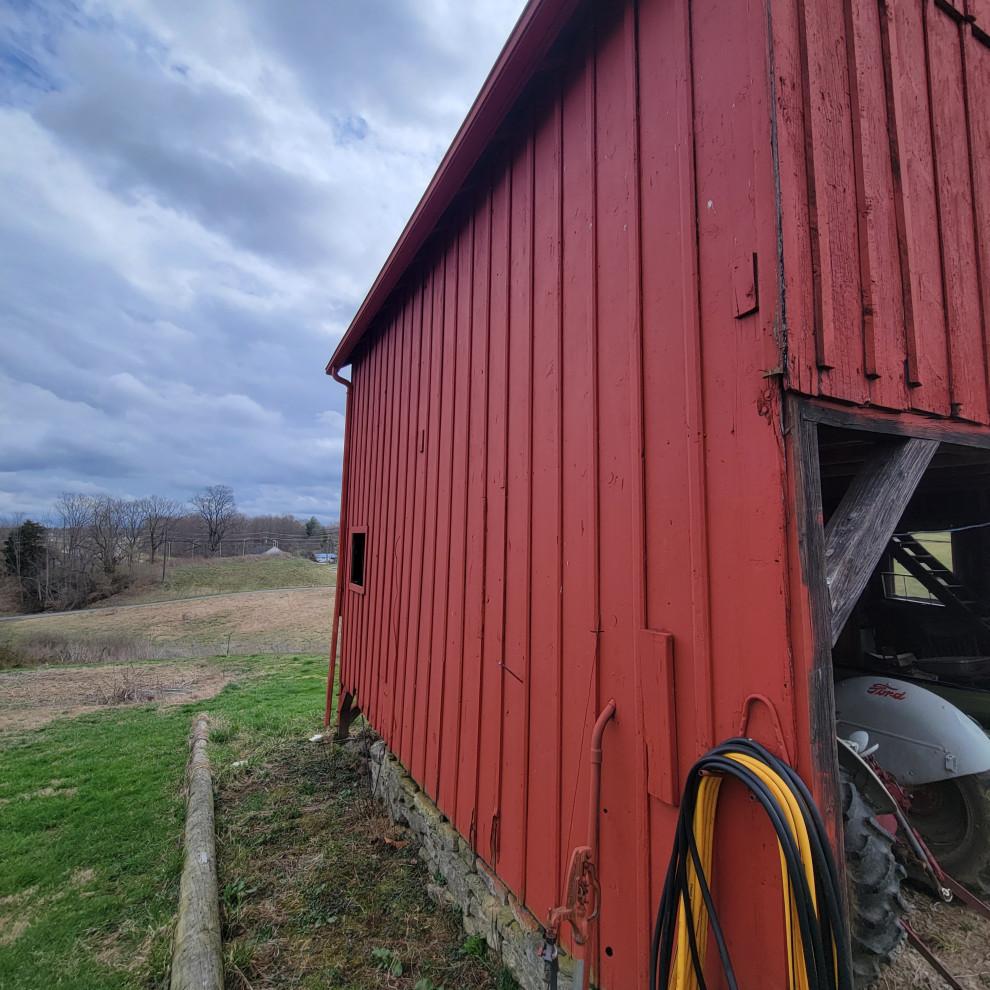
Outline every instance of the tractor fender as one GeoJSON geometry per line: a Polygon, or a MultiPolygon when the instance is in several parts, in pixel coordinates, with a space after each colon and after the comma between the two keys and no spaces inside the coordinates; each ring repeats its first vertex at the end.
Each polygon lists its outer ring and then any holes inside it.
{"type": "Polygon", "coordinates": [[[874,756],[878,764],[902,783],[919,784],[951,779],[990,770],[990,739],[979,725],[959,709],[930,691],[915,684],[896,679],[868,676],[840,680],[835,686],[836,733],[843,738],[860,729],[867,732],[871,742],[880,744],[874,756]]]}

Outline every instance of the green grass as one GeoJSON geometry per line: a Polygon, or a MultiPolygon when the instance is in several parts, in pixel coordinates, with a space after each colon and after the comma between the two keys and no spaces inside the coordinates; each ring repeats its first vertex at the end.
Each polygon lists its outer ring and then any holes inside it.
{"type": "Polygon", "coordinates": [[[233,557],[212,561],[187,564],[175,563],[167,569],[164,586],[160,581],[160,566],[155,572],[156,579],[150,583],[144,578],[136,582],[135,588],[114,597],[108,604],[113,606],[171,600],[206,595],[288,588],[330,587],[335,584],[336,568],[300,558],[233,557]]]}
{"type": "Polygon", "coordinates": [[[221,778],[232,755],[255,760],[290,737],[304,737],[322,725],[327,658],[318,655],[281,658],[262,656],[236,658],[251,673],[230,685],[213,700],[168,709],[146,706],[103,711],[72,720],[64,719],[0,743],[0,985],[4,990],[148,988],[165,987],[180,872],[184,806],[181,797],[190,722],[198,710],[212,713],[220,740],[213,754],[221,778]]]}

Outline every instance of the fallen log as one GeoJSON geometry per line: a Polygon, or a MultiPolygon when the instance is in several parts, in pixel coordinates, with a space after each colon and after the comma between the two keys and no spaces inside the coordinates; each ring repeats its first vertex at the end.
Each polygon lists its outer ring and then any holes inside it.
{"type": "Polygon", "coordinates": [[[179,909],[171,971],[170,990],[223,990],[224,983],[218,895],[212,777],[206,749],[209,731],[207,714],[199,714],[194,721],[190,740],[191,752],[188,770],[188,787],[184,866],[181,880],[179,909]]]}

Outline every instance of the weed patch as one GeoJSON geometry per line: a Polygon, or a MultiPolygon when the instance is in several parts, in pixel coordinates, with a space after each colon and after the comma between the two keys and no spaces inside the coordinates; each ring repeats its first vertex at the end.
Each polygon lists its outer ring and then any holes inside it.
{"type": "Polygon", "coordinates": [[[458,913],[436,906],[425,893],[429,880],[410,834],[391,824],[384,810],[371,794],[362,756],[326,743],[288,740],[251,766],[227,775],[218,791],[219,863],[228,987],[240,990],[249,986],[357,989],[391,986],[397,990],[508,990],[516,985],[479,939],[465,938],[458,913]]]}
{"type": "Polygon", "coordinates": [[[69,665],[90,664],[103,664],[154,660],[177,656],[178,652],[144,637],[124,632],[109,632],[101,634],[66,635],[50,630],[31,631],[0,646],[0,670],[22,667],[33,667],[45,664],[69,665]]]}

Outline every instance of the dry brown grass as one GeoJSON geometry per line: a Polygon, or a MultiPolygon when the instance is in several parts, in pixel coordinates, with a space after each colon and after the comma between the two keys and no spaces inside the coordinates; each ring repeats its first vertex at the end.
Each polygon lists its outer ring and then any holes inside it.
{"type": "MultiPolygon", "coordinates": [[[[905,887],[904,893],[911,907],[908,923],[966,990],[986,990],[990,985],[990,922],[955,904],[945,904],[937,901],[926,892],[905,887]]],[[[913,947],[905,943],[897,952],[890,966],[884,968],[874,986],[878,990],[947,990],[948,986],[913,947]]]]}
{"type": "Polygon", "coordinates": [[[98,665],[74,668],[49,668],[34,670],[16,670],[0,673],[0,736],[40,727],[57,718],[75,716],[95,709],[130,703],[182,704],[213,696],[242,672],[234,662],[219,664],[200,660],[122,665],[98,665]]]}
{"type": "Polygon", "coordinates": [[[306,588],[286,591],[263,591],[184,602],[170,602],[130,607],[108,608],[86,613],[30,617],[0,624],[0,649],[24,666],[40,663],[101,663],[160,658],[221,656],[251,654],[328,653],[333,600],[333,588],[306,588]]]}

